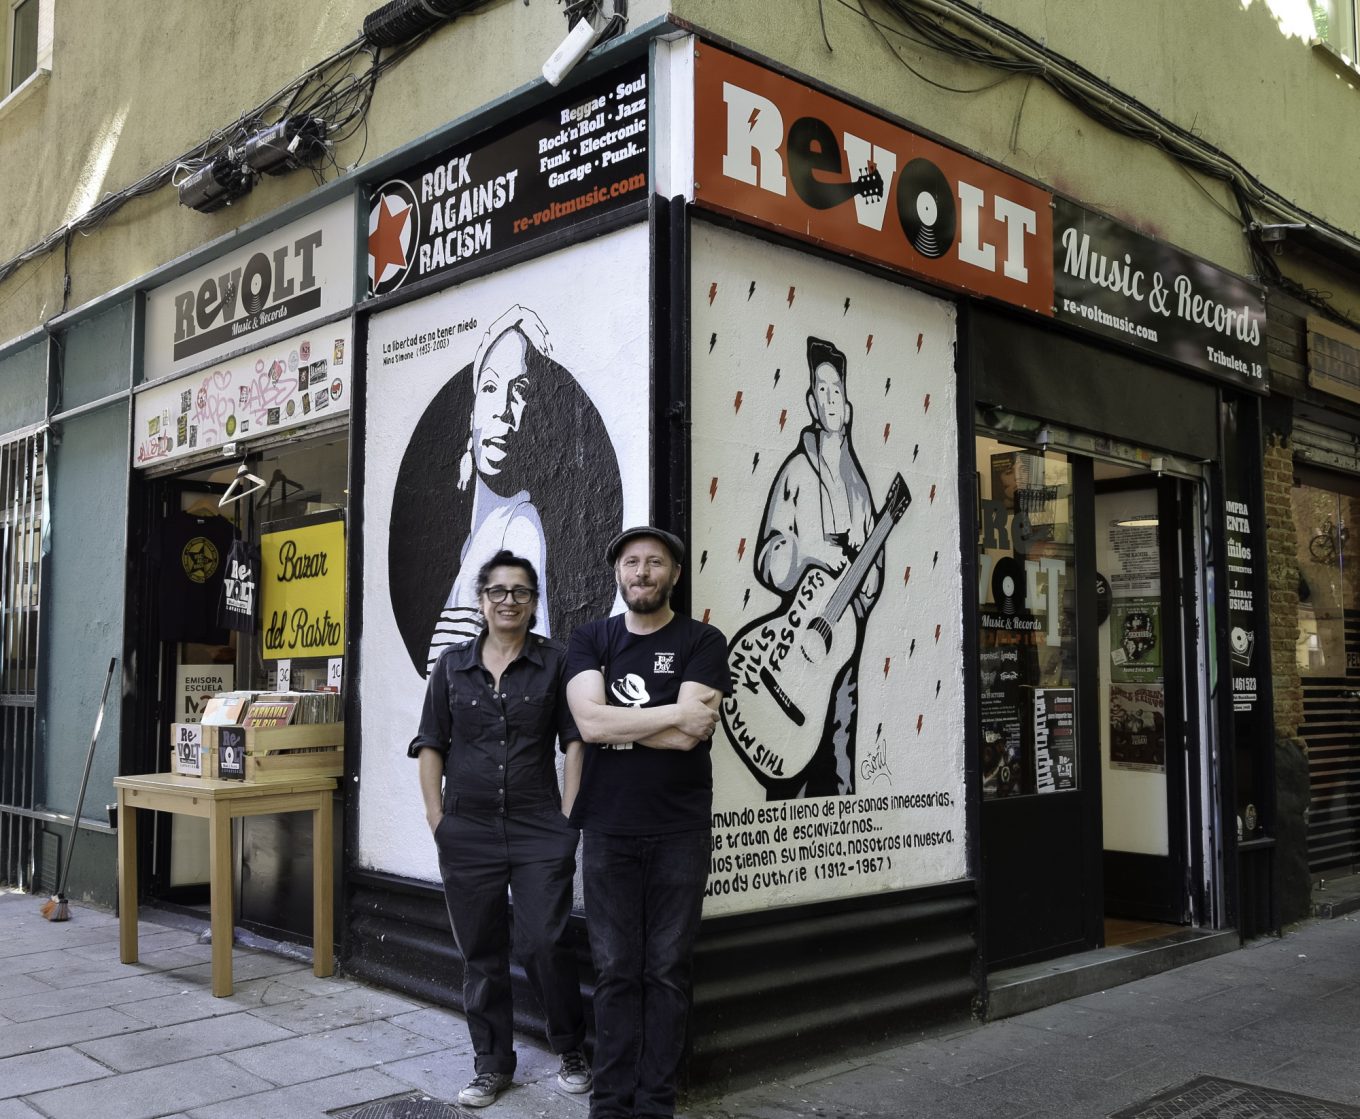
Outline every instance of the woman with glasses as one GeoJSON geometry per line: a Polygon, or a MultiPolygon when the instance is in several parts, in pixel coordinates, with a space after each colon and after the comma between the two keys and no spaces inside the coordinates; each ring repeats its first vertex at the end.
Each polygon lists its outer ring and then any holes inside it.
{"type": "Polygon", "coordinates": [[[568,936],[578,833],[568,824],[558,788],[553,741],[564,749],[580,740],[564,697],[565,648],[559,643],[534,633],[539,583],[535,567],[527,560],[502,550],[480,567],[474,584],[484,628],[476,638],[447,647],[430,673],[419,729],[407,752],[417,759],[425,813],[435,841],[453,934],[464,962],[464,1007],[475,1055],[475,1077],[458,1095],[462,1106],[486,1106],[511,1084],[516,1065],[509,965],[511,938],[506,887],[514,897],[514,949],[544,1008],[550,1047],[562,1057],[557,1083],[566,1092],[583,1093],[591,1088],[590,1066],[583,1053],[585,1026],[575,952],[568,936]]]}

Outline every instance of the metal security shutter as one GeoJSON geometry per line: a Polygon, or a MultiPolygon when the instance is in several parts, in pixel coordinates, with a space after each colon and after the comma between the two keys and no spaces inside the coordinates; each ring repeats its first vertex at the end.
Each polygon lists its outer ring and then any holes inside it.
{"type": "Polygon", "coordinates": [[[38,691],[39,615],[41,592],[43,501],[46,431],[39,431],[0,441],[0,884],[34,889],[36,819],[34,812],[36,761],[36,699],[38,691]]]}

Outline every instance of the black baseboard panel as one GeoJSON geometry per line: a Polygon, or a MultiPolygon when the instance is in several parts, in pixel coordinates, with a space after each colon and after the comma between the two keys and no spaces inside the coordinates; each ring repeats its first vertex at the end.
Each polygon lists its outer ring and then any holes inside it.
{"type": "MultiPolygon", "coordinates": [[[[945,1022],[970,1018],[979,995],[976,884],[967,882],[927,890],[706,920],[696,948],[690,1055],[683,1074],[685,1085],[736,1084],[808,1057],[907,1036],[945,1022]]],[[[349,974],[432,1003],[462,1010],[462,962],[450,934],[441,893],[427,885],[365,875],[360,883],[351,878],[343,968],[349,974]]],[[[512,965],[516,1029],[541,1038],[546,1034],[541,1009],[520,967],[512,965]]],[[[573,919],[588,1017],[593,980],[584,921],[573,919]]]]}
{"type": "Polygon", "coordinates": [[[770,1069],[851,1047],[903,1037],[948,1021],[969,1018],[978,995],[977,902],[974,882],[949,887],[705,922],[695,958],[695,987],[688,1080],[690,1084],[736,1083],[770,1069]]]}
{"type": "MultiPolygon", "coordinates": [[[[348,974],[431,1003],[463,1011],[463,963],[452,936],[442,893],[437,889],[420,883],[366,876],[362,884],[353,884],[349,896],[349,925],[344,943],[343,970],[348,974]]],[[[511,970],[515,1029],[543,1039],[546,1035],[546,1025],[539,1001],[519,964],[512,959],[511,970]]],[[[584,921],[572,918],[586,1003],[587,1026],[594,1029],[589,999],[593,981],[584,921]]]]}

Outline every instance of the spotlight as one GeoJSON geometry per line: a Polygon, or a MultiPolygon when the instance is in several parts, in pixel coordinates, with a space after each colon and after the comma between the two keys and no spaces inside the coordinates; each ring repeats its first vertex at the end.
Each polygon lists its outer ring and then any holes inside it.
{"type": "Polygon", "coordinates": [[[298,114],[287,118],[252,135],[244,143],[240,151],[241,158],[245,165],[257,173],[279,175],[317,161],[325,149],[326,124],[324,120],[305,114],[298,114]]]}
{"type": "Polygon", "coordinates": [[[230,154],[217,156],[178,184],[180,204],[203,213],[213,213],[249,192],[253,185],[253,173],[230,154]]]}

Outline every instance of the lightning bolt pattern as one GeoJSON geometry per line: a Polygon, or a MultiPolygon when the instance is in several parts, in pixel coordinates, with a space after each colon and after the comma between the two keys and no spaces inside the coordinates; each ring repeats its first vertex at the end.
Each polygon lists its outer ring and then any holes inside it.
{"type": "Polygon", "coordinates": [[[743,392],[739,389],[736,393],[734,401],[734,413],[739,412],[740,411],[743,398],[743,392]]]}
{"type": "Polygon", "coordinates": [[[791,308],[795,297],[795,286],[791,285],[788,290],[787,299],[788,306],[791,308]]]}
{"type": "Polygon", "coordinates": [[[713,282],[710,286],[708,296],[708,301],[710,306],[712,305],[716,296],[718,290],[718,286],[717,282],[713,282]]]}
{"type": "Polygon", "coordinates": [[[741,537],[739,543],[737,550],[737,555],[738,561],[741,561],[744,555],[746,544],[746,537],[741,537]]]}
{"type": "Polygon", "coordinates": [[[713,476],[709,487],[710,501],[712,502],[715,498],[718,486],[718,476],[713,476]]]}
{"type": "Polygon", "coordinates": [[[775,331],[774,324],[772,323],[767,326],[765,337],[767,349],[771,342],[775,331]]]}

